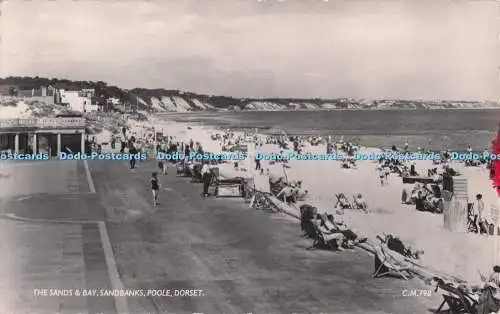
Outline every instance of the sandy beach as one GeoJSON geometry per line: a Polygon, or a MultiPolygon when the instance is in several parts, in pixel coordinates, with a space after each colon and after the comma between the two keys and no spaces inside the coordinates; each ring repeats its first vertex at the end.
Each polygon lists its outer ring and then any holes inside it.
{"type": "MultiPolygon", "coordinates": [[[[373,161],[357,161],[357,169],[342,169],[339,161],[289,160],[289,168],[284,169],[280,163],[271,164],[267,161],[262,161],[262,167],[275,176],[283,176],[285,170],[288,180],[301,180],[303,189],[310,191],[308,198],[303,202],[317,207],[320,212],[335,213],[336,193],[343,193],[348,197],[358,193],[362,193],[370,209],[368,214],[353,210],[345,210],[342,218],[348,225],[364,234],[371,240],[384,233],[396,235],[413,248],[425,251],[419,263],[433,270],[461,278],[471,283],[480,283],[480,275],[489,273],[493,264],[500,263],[500,239],[496,236],[490,236],[468,233],[452,233],[443,228],[443,215],[416,211],[413,205],[401,205],[401,195],[403,188],[411,191],[412,185],[402,183],[401,177],[391,174],[385,187],[380,185],[376,167],[377,163],[373,161]]],[[[152,118],[148,123],[131,121],[132,133],[139,134],[145,126],[163,131],[164,135],[173,136],[176,141],[187,142],[191,139],[202,144],[205,151],[220,152],[222,148],[220,143],[211,139],[211,135],[223,132],[214,128],[152,118]]],[[[453,162],[454,169],[458,170],[468,182],[469,200],[473,200],[477,193],[483,194],[487,216],[491,205],[496,204],[497,198],[488,176],[489,172],[485,167],[465,167],[461,162],[453,162]]],[[[254,165],[253,158],[248,158],[237,171],[230,161],[219,166],[221,176],[230,177],[238,176],[242,177],[262,176],[251,170],[254,165]]],[[[327,152],[325,145],[303,147],[304,152],[319,153],[327,152]]],[[[417,161],[416,166],[421,173],[434,166],[431,161],[417,161]]],[[[264,152],[279,152],[279,147],[271,144],[265,144],[258,150],[264,152]]],[[[363,147],[360,152],[371,152],[379,149],[363,147]]]]}

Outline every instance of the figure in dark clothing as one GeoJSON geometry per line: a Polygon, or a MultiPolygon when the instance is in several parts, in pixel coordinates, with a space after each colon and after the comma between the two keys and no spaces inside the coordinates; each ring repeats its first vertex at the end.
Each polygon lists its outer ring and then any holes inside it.
{"type": "Polygon", "coordinates": [[[120,153],[123,154],[125,151],[126,146],[126,142],[122,140],[121,143],[120,153]]]}
{"type": "Polygon", "coordinates": [[[260,159],[256,158],[255,161],[256,165],[255,170],[262,170],[261,166],[260,159]]]}
{"type": "Polygon", "coordinates": [[[421,192],[419,192],[415,200],[416,210],[419,211],[423,211],[425,210],[424,203],[424,199],[421,192]]]}
{"type": "Polygon", "coordinates": [[[417,174],[415,167],[415,164],[412,163],[410,167],[410,176],[418,176],[418,172],[417,174]]]}
{"type": "Polygon", "coordinates": [[[136,160],[135,159],[134,155],[137,154],[138,151],[137,150],[135,147],[135,139],[136,138],[132,137],[129,144],[129,153],[132,155],[130,161],[130,169],[135,169],[136,160]]]}
{"type": "Polygon", "coordinates": [[[159,204],[159,191],[160,185],[157,173],[155,172],[153,172],[150,181],[153,197],[153,205],[156,206],[159,204]]]}

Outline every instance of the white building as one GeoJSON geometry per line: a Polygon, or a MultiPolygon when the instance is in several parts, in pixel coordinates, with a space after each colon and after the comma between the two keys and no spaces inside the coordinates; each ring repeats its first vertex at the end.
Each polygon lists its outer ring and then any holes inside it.
{"type": "Polygon", "coordinates": [[[81,89],[80,92],[81,96],[83,96],[90,97],[95,96],[95,89],[81,89]]]}
{"type": "Polygon", "coordinates": [[[92,109],[91,106],[92,102],[91,101],[91,97],[81,96],[81,95],[80,91],[69,91],[61,89],[60,92],[61,98],[61,102],[63,103],[67,103],[72,111],[81,112],[85,112],[91,109],[92,109]]]}
{"type": "Polygon", "coordinates": [[[108,97],[107,102],[113,105],[119,105],[120,103],[120,99],[113,97],[110,98],[109,99],[108,97]]]}

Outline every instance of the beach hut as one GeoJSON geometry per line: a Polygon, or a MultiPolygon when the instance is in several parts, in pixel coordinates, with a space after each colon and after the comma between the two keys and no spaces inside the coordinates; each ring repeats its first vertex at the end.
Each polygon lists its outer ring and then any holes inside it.
{"type": "Polygon", "coordinates": [[[445,190],[443,193],[443,212],[444,228],[452,232],[467,232],[468,204],[468,194],[467,179],[458,178],[453,180],[453,191],[445,190]]]}

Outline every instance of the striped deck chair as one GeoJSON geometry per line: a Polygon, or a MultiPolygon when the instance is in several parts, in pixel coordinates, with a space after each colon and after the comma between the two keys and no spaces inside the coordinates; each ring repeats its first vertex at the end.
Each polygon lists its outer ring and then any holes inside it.
{"type": "Polygon", "coordinates": [[[380,246],[375,246],[375,251],[374,262],[375,270],[373,274],[373,278],[378,278],[386,276],[396,276],[408,280],[413,277],[412,271],[412,265],[406,262],[403,255],[389,249],[385,240],[377,236],[381,241],[380,246]]]}
{"type": "Polygon", "coordinates": [[[340,205],[341,207],[341,209],[353,209],[354,207],[354,206],[351,202],[345,195],[344,193],[339,193],[335,194],[337,201],[334,207],[335,208],[340,205]],[[344,202],[345,206],[342,205],[344,202]],[[343,200],[345,201],[342,201],[343,200]]]}
{"type": "Polygon", "coordinates": [[[442,293],[443,301],[435,312],[436,313],[441,313],[464,314],[478,314],[477,308],[478,302],[472,295],[460,289],[449,283],[445,283],[442,279],[438,278],[434,278],[437,283],[435,291],[442,290],[441,295],[442,293]],[[447,306],[447,309],[444,309],[445,305],[447,306]]]}

